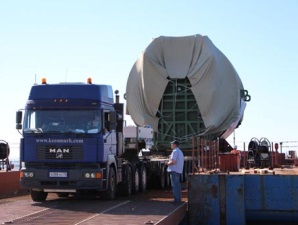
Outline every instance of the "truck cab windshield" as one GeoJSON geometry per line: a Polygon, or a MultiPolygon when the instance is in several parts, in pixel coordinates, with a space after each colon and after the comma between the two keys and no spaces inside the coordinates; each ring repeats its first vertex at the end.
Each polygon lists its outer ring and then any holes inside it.
{"type": "Polygon", "coordinates": [[[24,117],[24,124],[23,128],[24,133],[99,133],[102,129],[102,112],[99,110],[26,110],[24,117]]]}

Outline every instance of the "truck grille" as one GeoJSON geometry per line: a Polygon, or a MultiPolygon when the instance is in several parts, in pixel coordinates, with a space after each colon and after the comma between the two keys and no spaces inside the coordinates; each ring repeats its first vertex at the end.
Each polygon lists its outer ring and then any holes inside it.
{"type": "Polygon", "coordinates": [[[60,160],[79,160],[83,159],[83,150],[81,146],[37,146],[36,151],[36,158],[39,160],[51,159],[60,160]]]}

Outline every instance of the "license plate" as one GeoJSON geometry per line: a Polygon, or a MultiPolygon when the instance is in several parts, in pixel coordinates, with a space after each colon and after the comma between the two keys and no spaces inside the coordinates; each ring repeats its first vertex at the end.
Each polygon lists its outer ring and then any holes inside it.
{"type": "Polygon", "coordinates": [[[49,177],[56,178],[67,178],[68,175],[67,172],[49,172],[49,177]]]}

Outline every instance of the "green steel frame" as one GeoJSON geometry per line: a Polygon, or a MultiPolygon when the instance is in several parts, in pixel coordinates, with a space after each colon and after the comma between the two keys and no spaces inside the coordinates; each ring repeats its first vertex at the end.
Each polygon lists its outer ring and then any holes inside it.
{"type": "Polygon", "coordinates": [[[170,79],[162,98],[159,107],[159,111],[157,115],[159,118],[159,122],[158,131],[155,135],[156,146],[160,149],[169,149],[169,142],[176,138],[180,140],[181,147],[186,148],[192,148],[192,136],[197,136],[201,133],[205,131],[205,127],[194,95],[191,90],[191,85],[187,77],[184,79],[170,79]]]}

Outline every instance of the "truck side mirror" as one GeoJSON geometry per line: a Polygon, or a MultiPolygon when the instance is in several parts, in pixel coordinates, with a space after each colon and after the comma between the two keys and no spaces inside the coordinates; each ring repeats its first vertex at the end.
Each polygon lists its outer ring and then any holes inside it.
{"type": "Polygon", "coordinates": [[[22,129],[22,111],[17,111],[16,114],[16,129],[22,129]]]}

